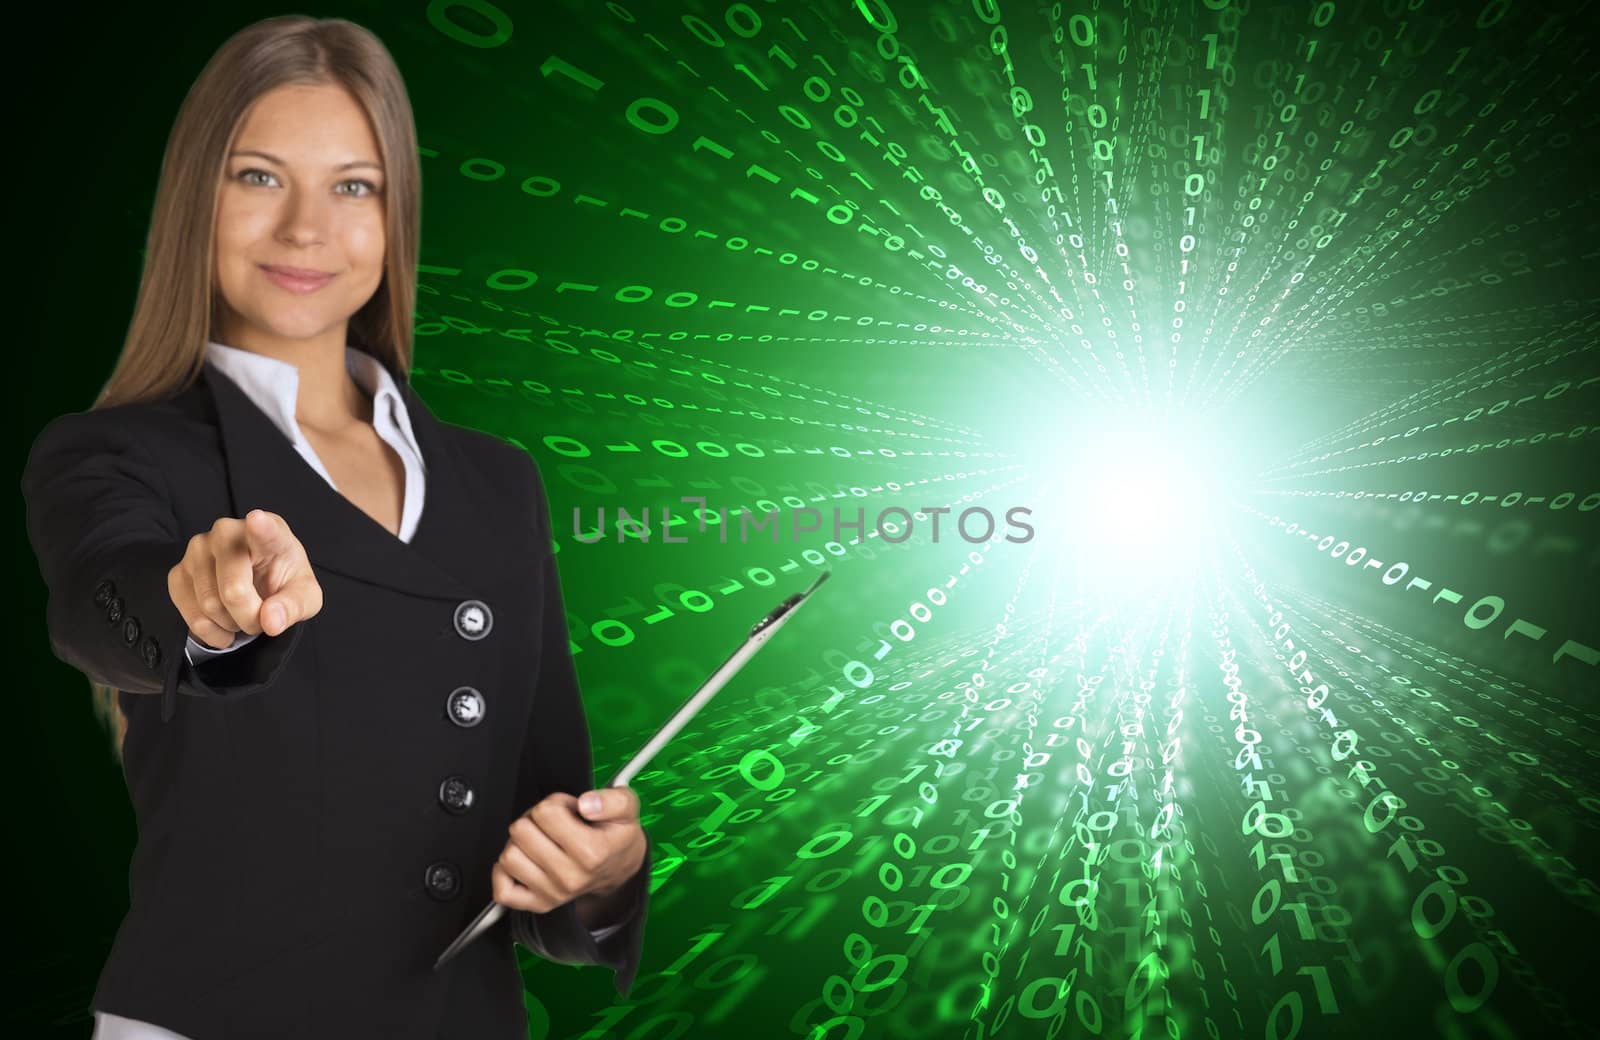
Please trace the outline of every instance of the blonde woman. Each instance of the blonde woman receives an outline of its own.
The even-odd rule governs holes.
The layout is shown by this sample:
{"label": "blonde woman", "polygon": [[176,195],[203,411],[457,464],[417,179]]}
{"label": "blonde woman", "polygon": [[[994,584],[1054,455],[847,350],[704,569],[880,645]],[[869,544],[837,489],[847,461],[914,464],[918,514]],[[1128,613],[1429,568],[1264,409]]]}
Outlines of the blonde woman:
{"label": "blonde woman", "polygon": [[[166,148],[135,314],[116,368],[92,409],[55,418],[35,440],[23,479],[29,535],[49,591],[48,626],[56,656],[85,672],[113,721],[140,833],[130,870],[131,904],[93,997],[97,1040],[248,1037],[523,1038],[528,1025],[513,940],[558,963],[610,965],[619,991],[629,991],[641,953],[651,860],[635,794],[625,788],[595,790],[587,726],[570,650],[544,483],[529,455],[492,436],[435,419],[408,384],[420,214],[417,146],[409,101],[391,56],[373,35],[350,22],[293,16],[258,22],[227,41],[206,66],[181,107]],[[508,919],[435,972],[434,960],[490,897],[511,909]]]}

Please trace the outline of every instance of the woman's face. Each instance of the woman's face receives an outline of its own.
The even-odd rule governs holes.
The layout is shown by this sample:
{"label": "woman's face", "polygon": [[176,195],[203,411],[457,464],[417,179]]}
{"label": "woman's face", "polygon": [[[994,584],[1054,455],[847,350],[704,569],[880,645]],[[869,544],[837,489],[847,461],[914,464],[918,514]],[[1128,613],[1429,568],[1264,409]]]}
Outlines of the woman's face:
{"label": "woman's face", "polygon": [[[220,325],[212,337],[241,348],[252,342],[304,340],[331,334],[342,346],[347,320],[373,296],[382,280],[385,252],[384,179],[377,140],[363,109],[342,87],[327,85],[291,85],[262,94],[248,112],[225,163],[215,223],[216,274],[220,296]],[[305,282],[268,271],[275,267],[299,268],[322,275]]]}

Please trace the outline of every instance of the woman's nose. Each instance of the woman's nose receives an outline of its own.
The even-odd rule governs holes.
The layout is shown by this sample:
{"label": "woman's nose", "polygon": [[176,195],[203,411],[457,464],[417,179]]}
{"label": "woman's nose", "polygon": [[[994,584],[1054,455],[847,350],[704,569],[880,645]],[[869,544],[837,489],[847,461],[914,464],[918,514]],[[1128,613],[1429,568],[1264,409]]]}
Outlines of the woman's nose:
{"label": "woman's nose", "polygon": [[280,218],[280,233],[285,240],[300,244],[312,244],[324,237],[327,218],[327,202],[318,192],[291,188],[287,193]]}

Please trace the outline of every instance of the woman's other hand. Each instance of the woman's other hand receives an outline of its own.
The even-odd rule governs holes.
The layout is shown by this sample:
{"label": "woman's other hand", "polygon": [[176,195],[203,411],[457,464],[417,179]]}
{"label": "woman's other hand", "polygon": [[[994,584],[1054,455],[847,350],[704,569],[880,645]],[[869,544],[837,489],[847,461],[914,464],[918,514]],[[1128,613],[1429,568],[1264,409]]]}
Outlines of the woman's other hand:
{"label": "woman's other hand", "polygon": [[577,899],[579,919],[592,929],[608,924],[624,909],[611,905],[612,898],[642,866],[649,841],[639,822],[639,797],[628,787],[611,787],[583,793],[583,805],[596,798],[596,809],[580,808],[580,798],[563,792],[551,793],[509,826],[510,838],[492,870],[493,900],[509,908],[544,913]]}
{"label": "woman's other hand", "polygon": [[228,648],[237,633],[278,635],[294,624],[318,614],[324,599],[304,548],[280,515],[256,508],[243,519],[225,517],[217,519],[210,530],[193,535],[183,558],[168,573],[169,594],[194,638],[213,648]]}

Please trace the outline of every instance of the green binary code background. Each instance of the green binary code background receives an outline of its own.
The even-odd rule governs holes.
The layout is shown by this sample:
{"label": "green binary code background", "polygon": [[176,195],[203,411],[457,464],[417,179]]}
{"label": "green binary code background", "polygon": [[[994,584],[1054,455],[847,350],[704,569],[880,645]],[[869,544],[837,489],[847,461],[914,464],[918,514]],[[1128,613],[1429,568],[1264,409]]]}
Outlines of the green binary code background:
{"label": "green binary code background", "polygon": [[[630,998],[619,998],[608,973],[522,957],[531,1038],[1474,1037],[1594,1036],[1600,662],[1600,329],[1596,7],[1509,0],[1010,2],[472,3],[316,4],[373,29],[396,55],[416,111],[425,181],[414,384],[437,415],[525,446],[547,479],[576,660],[604,781],[776,602],[831,569],[817,597],[635,783],[657,858],[643,966]],[[27,366],[23,447],[53,414],[89,407],[127,331],[164,138],[192,77],[227,34],[282,7],[168,5],[35,27],[13,41],[41,61],[26,106],[40,127],[10,149],[39,187],[13,204],[13,245],[39,277],[13,307],[32,327],[12,355]],[[88,1000],[126,904],[133,815],[83,677],[50,655],[38,568],[18,538],[25,620],[9,636],[30,670],[11,692],[10,1016],[25,1035],[89,1036]]]}

